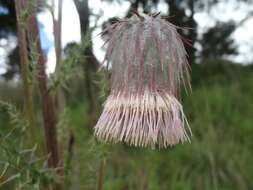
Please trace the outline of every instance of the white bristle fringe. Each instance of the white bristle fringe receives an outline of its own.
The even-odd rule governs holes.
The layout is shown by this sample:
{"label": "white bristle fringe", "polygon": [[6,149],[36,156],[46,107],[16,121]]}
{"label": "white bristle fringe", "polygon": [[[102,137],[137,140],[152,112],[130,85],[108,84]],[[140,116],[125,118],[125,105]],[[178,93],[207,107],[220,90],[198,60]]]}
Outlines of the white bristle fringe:
{"label": "white bristle fringe", "polygon": [[146,90],[142,95],[137,95],[135,94],[126,96],[122,93],[118,93],[117,95],[110,95],[107,99],[105,103],[103,112],[95,127],[95,135],[101,140],[107,142],[124,142],[131,145],[145,147],[150,147],[154,148],[157,146],[160,148],[165,148],[179,143],[190,142],[191,131],[188,123],[183,111],[182,106],[175,97],[166,93],[152,93]]}

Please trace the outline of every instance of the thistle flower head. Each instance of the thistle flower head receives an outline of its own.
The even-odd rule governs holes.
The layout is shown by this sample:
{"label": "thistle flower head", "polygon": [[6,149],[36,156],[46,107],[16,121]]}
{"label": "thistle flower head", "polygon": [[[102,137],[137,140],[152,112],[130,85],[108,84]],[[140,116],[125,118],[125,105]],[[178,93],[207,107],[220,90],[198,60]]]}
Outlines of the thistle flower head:
{"label": "thistle flower head", "polygon": [[106,29],[110,36],[105,57],[106,62],[111,65],[112,72],[111,81],[111,93],[105,103],[103,112],[95,127],[95,135],[105,141],[110,141],[115,142],[122,141],[132,145],[138,146],[165,147],[189,140],[188,134],[191,130],[184,127],[188,125],[182,107],[176,98],[181,82],[188,84],[189,79],[188,74],[188,67],[187,56],[181,36],[177,32],[177,27],[159,17],[145,15],[142,17],[135,15],[130,18],[117,22]]}

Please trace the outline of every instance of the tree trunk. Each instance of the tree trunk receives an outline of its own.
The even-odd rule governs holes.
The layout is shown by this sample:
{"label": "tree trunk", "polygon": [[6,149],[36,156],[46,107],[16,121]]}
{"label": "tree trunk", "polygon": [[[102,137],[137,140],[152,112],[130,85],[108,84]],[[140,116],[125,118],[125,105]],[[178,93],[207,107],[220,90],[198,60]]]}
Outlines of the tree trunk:
{"label": "tree trunk", "polygon": [[192,42],[192,47],[187,49],[190,49],[188,50],[189,56],[189,62],[191,63],[195,62],[195,58],[196,58],[195,54],[196,50],[194,47],[194,42],[195,44],[197,36],[196,29],[196,23],[194,19],[195,10],[194,9],[194,0],[189,0],[189,6],[191,13],[189,20],[189,27],[192,28],[189,32],[190,32],[189,34],[189,38]]}
{"label": "tree trunk", "polygon": [[[94,89],[92,83],[92,73],[95,73],[99,65],[99,63],[92,51],[92,44],[85,49],[83,53],[84,57],[82,65],[83,65],[84,72],[85,76],[86,94],[88,100],[89,106],[89,112],[92,113],[95,111],[96,104],[94,96]],[[89,27],[89,13],[88,0],[81,1],[77,0],[74,0],[75,5],[78,12],[79,18],[80,19],[81,31],[82,42],[85,41],[86,36],[89,35],[88,39],[91,40],[90,34],[88,33]]]}
{"label": "tree trunk", "polygon": [[185,10],[185,9],[180,7],[180,1],[172,0],[166,0],[166,1],[168,5],[168,10],[169,16],[173,16],[172,17],[171,19],[174,24],[181,27],[188,27],[192,29],[188,29],[187,33],[186,33],[182,30],[178,31],[181,35],[185,37],[186,39],[191,41],[192,46],[190,48],[187,44],[186,47],[185,47],[189,56],[189,63],[194,63],[195,61],[195,55],[196,49],[194,48],[194,44],[196,41],[196,23],[194,20],[194,13],[195,15],[194,6],[194,0],[188,0],[187,3],[188,6],[191,12],[191,15],[189,16],[186,15]]}

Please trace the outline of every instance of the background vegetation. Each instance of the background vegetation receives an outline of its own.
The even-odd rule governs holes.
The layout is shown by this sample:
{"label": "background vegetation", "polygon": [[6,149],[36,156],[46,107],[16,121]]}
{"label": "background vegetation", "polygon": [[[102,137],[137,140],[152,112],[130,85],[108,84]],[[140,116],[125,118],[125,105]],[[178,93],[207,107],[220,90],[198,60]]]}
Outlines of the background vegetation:
{"label": "background vegetation", "polygon": [[[253,165],[252,161],[253,151],[253,99],[253,68],[251,64],[246,66],[234,63],[225,59],[227,55],[233,55],[237,52],[230,35],[238,25],[230,23],[224,23],[223,28],[219,23],[198,40],[196,30],[183,34],[194,42],[202,44],[202,52],[192,48],[188,48],[191,62],[191,69],[192,93],[188,94],[182,91],[181,98],[185,111],[194,135],[191,144],[178,145],[165,150],[153,150],[130,147],[123,144],[110,145],[98,142],[93,136],[93,127],[102,109],[102,104],[109,92],[109,72],[104,70],[97,71],[99,63],[94,55],[90,41],[89,17],[91,13],[88,6],[88,1],[81,1],[75,0],[75,4],[79,14],[83,41],[79,44],[70,44],[63,50],[64,58],[59,54],[57,72],[47,77],[47,87],[48,93],[53,100],[52,104],[56,113],[56,120],[55,125],[57,137],[59,157],[59,164],[55,167],[48,164],[49,156],[46,144],[45,124],[39,94],[39,79],[36,78],[38,69],[38,52],[36,48],[29,48],[28,81],[32,93],[34,108],[34,117],[32,125],[25,115],[23,89],[20,75],[19,52],[20,44],[9,53],[9,57],[5,62],[8,66],[0,81],[0,189],[7,190],[20,189],[24,190],[43,189],[90,190],[95,189],[118,190],[218,190],[253,190]],[[165,1],[169,6],[168,14],[176,16],[169,21],[197,29],[197,24],[194,20],[194,10],[201,9],[202,1]],[[7,13],[0,13],[0,39],[12,37],[17,38],[16,18],[14,1],[6,0],[0,0],[0,6],[7,10]],[[141,7],[148,13],[160,1],[145,1],[137,0],[132,1],[129,12]],[[42,5],[35,11],[42,11],[46,6]],[[191,10],[191,15],[184,14],[187,9]],[[210,6],[215,5],[216,1],[210,1]],[[60,22],[55,22],[55,27],[59,27]],[[55,39],[60,37],[56,30]],[[31,136],[31,126],[35,130]],[[28,10],[28,15],[34,14]]]}

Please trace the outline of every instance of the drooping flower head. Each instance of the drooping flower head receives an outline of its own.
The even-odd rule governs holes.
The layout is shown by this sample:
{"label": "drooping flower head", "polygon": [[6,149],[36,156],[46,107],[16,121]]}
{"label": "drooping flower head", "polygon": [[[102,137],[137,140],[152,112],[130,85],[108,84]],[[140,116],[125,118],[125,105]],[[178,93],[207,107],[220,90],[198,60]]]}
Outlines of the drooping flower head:
{"label": "drooping flower head", "polygon": [[138,146],[165,147],[190,140],[189,135],[191,132],[186,119],[181,105],[176,97],[178,91],[181,83],[188,84],[189,80],[187,54],[184,47],[181,36],[177,33],[177,27],[158,16],[151,16],[145,15],[141,16],[135,15],[128,19],[119,21],[105,30],[110,34],[105,60],[111,67],[112,72],[111,81],[111,92],[104,105],[104,109],[95,127],[95,135],[100,139],[104,141],[117,142],[122,141],[128,144]]}

